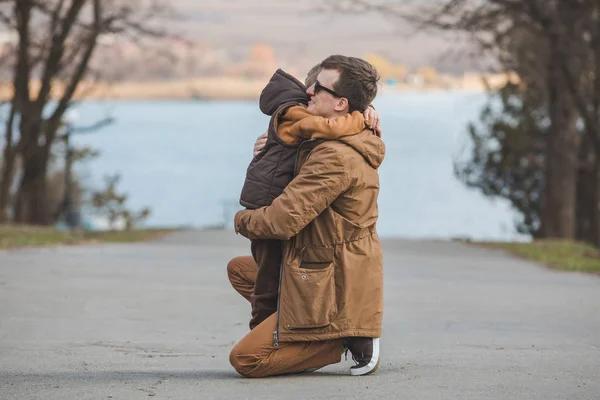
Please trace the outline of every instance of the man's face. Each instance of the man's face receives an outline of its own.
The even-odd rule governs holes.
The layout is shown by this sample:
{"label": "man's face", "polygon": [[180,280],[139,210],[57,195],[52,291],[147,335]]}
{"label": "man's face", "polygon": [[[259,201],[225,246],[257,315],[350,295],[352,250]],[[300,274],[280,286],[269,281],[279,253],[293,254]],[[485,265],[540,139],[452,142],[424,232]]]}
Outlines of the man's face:
{"label": "man's face", "polygon": [[[325,90],[319,90],[315,93],[315,83],[307,89],[306,93],[310,96],[310,100],[308,104],[308,111],[309,111],[316,115],[328,118],[335,117],[343,113],[347,112],[347,100],[344,98],[340,98],[333,95]],[[340,76],[340,72],[332,69],[324,69],[317,75],[317,82],[324,87],[333,90],[333,86],[338,80]]]}

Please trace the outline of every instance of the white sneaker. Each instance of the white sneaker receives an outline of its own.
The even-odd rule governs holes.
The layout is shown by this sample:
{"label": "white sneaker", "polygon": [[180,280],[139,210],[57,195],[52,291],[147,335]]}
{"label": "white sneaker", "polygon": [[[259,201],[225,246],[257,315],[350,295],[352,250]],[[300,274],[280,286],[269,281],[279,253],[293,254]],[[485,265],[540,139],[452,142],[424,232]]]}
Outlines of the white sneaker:
{"label": "white sneaker", "polygon": [[380,359],[380,353],[379,338],[350,337],[352,338],[347,338],[348,349],[351,351],[353,360],[358,364],[350,368],[350,374],[353,376],[358,376],[367,375],[376,371],[378,367]]}

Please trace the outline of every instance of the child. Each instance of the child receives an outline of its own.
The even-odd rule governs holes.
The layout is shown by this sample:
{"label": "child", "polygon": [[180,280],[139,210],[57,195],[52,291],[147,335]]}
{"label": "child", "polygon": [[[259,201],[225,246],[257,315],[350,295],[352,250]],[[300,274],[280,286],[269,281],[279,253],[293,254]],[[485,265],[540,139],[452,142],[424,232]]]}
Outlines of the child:
{"label": "child", "polygon": [[[304,85],[295,78],[280,69],[275,73],[263,91],[260,98],[260,110],[271,117],[268,130],[268,137],[264,148],[252,161],[248,169],[239,204],[249,209],[255,209],[270,205],[275,198],[279,196],[295,174],[295,163],[298,149],[302,141],[310,139],[335,139],[342,136],[357,134],[367,127],[362,113],[357,111],[338,118],[326,118],[314,115],[306,109],[309,98],[305,90],[314,83],[321,68],[319,64],[311,69]],[[283,242],[279,240],[252,240],[251,245],[252,255],[258,267],[258,272],[251,300],[252,314],[250,329],[254,328],[277,310],[277,302]]]}

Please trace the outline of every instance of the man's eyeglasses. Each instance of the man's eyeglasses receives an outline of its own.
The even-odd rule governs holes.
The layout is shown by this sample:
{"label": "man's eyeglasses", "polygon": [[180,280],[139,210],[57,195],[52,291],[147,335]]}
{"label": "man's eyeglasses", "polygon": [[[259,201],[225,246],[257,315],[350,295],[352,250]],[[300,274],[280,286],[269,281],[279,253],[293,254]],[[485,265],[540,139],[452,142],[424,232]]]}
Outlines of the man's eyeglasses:
{"label": "man's eyeglasses", "polygon": [[327,92],[334,96],[334,97],[341,98],[346,97],[340,95],[333,90],[326,87],[320,84],[320,83],[317,79],[315,82],[314,93],[316,94],[320,91],[322,90]]}

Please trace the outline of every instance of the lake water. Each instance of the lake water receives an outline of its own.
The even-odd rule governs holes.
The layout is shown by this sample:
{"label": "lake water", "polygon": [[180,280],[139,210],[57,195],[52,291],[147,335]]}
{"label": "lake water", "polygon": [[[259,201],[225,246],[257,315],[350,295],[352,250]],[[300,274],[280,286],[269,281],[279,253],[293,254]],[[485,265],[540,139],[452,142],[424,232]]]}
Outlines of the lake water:
{"label": "lake water", "polygon": [[[170,101],[112,101],[108,102],[86,102],[78,105],[76,125],[88,125],[107,115],[115,116],[117,122],[101,131],[77,137],[74,142],[91,146],[101,151],[100,157],[79,167],[79,171],[94,185],[100,186],[104,174],[122,173],[121,189],[129,194],[129,203],[134,209],[149,205],[153,212],[146,224],[150,226],[182,225],[205,227],[222,224],[231,225],[248,163],[252,157],[252,147],[257,136],[265,131],[269,118],[258,111],[257,101],[222,102]],[[387,155],[380,172],[381,180],[379,234],[384,237],[431,238],[465,237],[502,240],[517,239],[512,223],[514,215],[504,201],[493,202],[461,184],[453,175],[453,160],[462,153],[468,143],[465,128],[467,122],[476,118],[486,98],[484,94],[470,93],[404,93],[380,95],[375,104],[381,116]]]}

